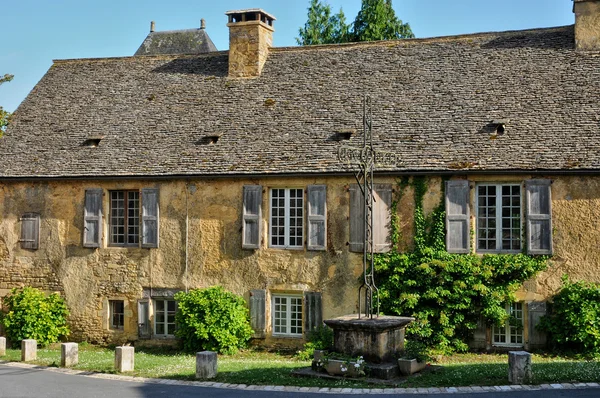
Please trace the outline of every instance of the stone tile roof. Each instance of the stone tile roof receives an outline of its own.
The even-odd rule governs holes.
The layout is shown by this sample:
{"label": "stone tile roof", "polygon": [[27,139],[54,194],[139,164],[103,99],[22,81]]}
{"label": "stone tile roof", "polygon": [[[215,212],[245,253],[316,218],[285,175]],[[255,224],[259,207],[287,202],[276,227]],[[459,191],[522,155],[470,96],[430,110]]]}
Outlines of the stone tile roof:
{"label": "stone tile roof", "polygon": [[199,54],[217,51],[216,47],[204,29],[198,29],[176,30],[170,31],[150,32],[134,55],[154,55],[177,54]]}
{"label": "stone tile roof", "polygon": [[[336,173],[345,171],[335,158],[338,146],[362,144],[362,94],[372,95],[374,147],[400,153],[401,162],[384,170],[393,172],[570,171],[600,171],[600,53],[576,52],[573,47],[573,26],[549,29],[357,44],[272,49],[261,76],[253,79],[227,79],[228,52],[189,56],[155,56],[57,61],[16,111],[11,128],[0,141],[0,177],[55,177],[140,176]],[[489,122],[499,119],[510,119],[503,135],[490,135]],[[357,129],[348,142],[340,138],[338,132]]]}

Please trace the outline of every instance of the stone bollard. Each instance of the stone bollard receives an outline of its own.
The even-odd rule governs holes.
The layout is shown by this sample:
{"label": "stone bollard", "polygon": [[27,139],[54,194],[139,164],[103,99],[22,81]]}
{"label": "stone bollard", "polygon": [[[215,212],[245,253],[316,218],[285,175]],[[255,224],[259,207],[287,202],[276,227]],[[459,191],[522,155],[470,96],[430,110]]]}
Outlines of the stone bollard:
{"label": "stone bollard", "polygon": [[2,356],[6,355],[6,338],[4,337],[0,337],[0,356]]}
{"label": "stone bollard", "polygon": [[509,361],[509,368],[508,379],[511,384],[526,384],[532,382],[531,354],[525,351],[509,351],[508,355]]}
{"label": "stone bollard", "polygon": [[78,343],[61,343],[61,367],[69,367],[74,366],[78,364]]}
{"label": "stone bollard", "polygon": [[196,353],[196,378],[201,379],[206,379],[215,378],[217,374],[217,353],[212,351],[205,351]]}
{"label": "stone bollard", "polygon": [[24,362],[32,361],[37,359],[37,341],[33,339],[25,339],[21,341],[21,360]]}
{"label": "stone bollard", "polygon": [[122,346],[116,347],[115,356],[115,369],[119,372],[125,372],[134,370],[134,347],[130,346]]}

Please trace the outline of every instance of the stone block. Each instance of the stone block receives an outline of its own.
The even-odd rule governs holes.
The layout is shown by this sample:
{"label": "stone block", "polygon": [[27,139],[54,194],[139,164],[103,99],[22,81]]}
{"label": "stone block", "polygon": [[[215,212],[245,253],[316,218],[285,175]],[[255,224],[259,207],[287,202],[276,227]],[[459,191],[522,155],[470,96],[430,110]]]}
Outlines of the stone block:
{"label": "stone block", "polygon": [[372,378],[387,380],[393,379],[399,376],[399,368],[397,363],[383,363],[379,364],[367,363],[365,366],[365,371],[368,376]]}
{"label": "stone block", "polygon": [[61,343],[61,367],[69,367],[74,366],[78,364],[78,343]]}
{"label": "stone block", "polygon": [[427,366],[426,362],[421,362],[416,359],[398,359],[398,367],[401,375],[405,375],[406,376],[411,375],[418,372],[422,370]]}
{"label": "stone block", "polygon": [[130,346],[122,346],[116,347],[115,354],[115,369],[119,372],[126,372],[134,370],[134,347]]}
{"label": "stone block", "polygon": [[32,361],[37,359],[37,341],[33,339],[25,339],[21,341],[21,360],[24,362]]}
{"label": "stone block", "polygon": [[2,356],[6,355],[6,338],[4,337],[0,337],[0,356]]}
{"label": "stone block", "polygon": [[205,351],[196,353],[196,378],[201,379],[206,379],[215,378],[217,374],[217,353],[212,351]]}
{"label": "stone block", "polygon": [[531,354],[525,351],[509,351],[508,355],[509,367],[508,379],[511,384],[524,384],[531,383],[532,379]]}

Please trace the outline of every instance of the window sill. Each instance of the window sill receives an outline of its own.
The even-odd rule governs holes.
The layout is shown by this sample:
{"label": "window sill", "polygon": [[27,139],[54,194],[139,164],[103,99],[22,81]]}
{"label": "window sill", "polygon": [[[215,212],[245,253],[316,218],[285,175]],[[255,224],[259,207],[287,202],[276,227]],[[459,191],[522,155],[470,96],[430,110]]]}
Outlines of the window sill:
{"label": "window sill", "polygon": [[277,334],[273,333],[272,336],[273,338],[292,339],[302,339],[304,336],[302,334],[296,335],[291,335]]}
{"label": "window sill", "polygon": [[285,251],[283,250],[299,251],[303,251],[305,247],[301,246],[296,247],[276,246],[269,246],[268,249],[280,250]]}

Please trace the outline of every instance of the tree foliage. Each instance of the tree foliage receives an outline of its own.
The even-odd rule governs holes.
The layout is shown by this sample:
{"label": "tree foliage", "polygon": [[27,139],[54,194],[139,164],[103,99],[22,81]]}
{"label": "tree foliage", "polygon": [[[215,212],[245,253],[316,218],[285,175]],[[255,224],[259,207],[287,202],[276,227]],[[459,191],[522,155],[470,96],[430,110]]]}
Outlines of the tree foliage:
{"label": "tree foliage", "polygon": [[179,306],[176,315],[177,328],[175,334],[181,341],[185,350],[193,352],[201,350],[210,350],[225,354],[233,354],[240,348],[245,347],[253,332],[248,319],[249,315],[245,300],[241,297],[226,291],[220,285],[208,288],[191,290],[187,293],[181,291],[174,296]]}
{"label": "tree foliage", "polygon": [[307,21],[303,28],[299,28],[299,38],[295,38],[299,45],[309,45],[381,40],[388,40],[415,37],[408,23],[404,23],[395,15],[391,0],[362,0],[361,9],[352,24],[347,24],[342,8],[337,14],[333,14],[330,5],[319,0],[311,0],[308,10]]}
{"label": "tree foliage", "polygon": [[68,309],[64,301],[57,292],[47,296],[41,291],[32,287],[25,287],[20,290],[12,289],[10,293],[2,299],[4,312],[0,313],[0,320],[6,332],[7,337],[13,344],[25,339],[35,339],[41,346],[56,342],[62,336],[69,335],[69,328],[67,324]]}
{"label": "tree foliage", "polygon": [[[9,122],[10,117],[10,113],[6,111],[0,106],[0,138],[5,130]],[[14,76],[13,75],[5,74],[4,76],[0,77],[0,85],[1,85],[6,82],[8,82],[12,80]]]}

